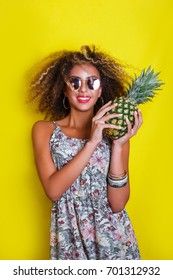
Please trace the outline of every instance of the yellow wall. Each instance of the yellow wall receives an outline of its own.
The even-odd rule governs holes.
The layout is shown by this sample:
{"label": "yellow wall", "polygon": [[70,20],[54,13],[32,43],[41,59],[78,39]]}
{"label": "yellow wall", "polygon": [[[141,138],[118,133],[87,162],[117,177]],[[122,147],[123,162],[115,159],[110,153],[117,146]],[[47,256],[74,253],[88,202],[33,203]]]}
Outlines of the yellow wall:
{"label": "yellow wall", "polygon": [[128,204],[127,208],[135,229],[143,259],[173,259],[172,233],[173,229],[173,204],[172,161],[173,157],[171,132],[172,128],[173,85],[172,80],[173,49],[172,38],[173,23],[172,18],[172,0],[166,0],[121,0],[100,0],[96,1],[90,0],[42,0],[25,1],[19,0],[1,1],[0,16],[0,42],[0,48],[1,108],[1,150],[0,159],[1,163],[0,224],[0,259],[49,259],[49,228],[51,203],[46,197],[38,180],[34,165],[30,135],[31,125],[41,117],[33,113],[25,103],[24,79],[30,67],[52,51],[64,48],[78,48],[84,44],[94,44],[123,61],[140,68],[146,67],[151,64],[157,71],[161,71],[161,77],[165,83],[164,90],[159,93],[152,103],[141,106],[143,112],[144,124],[138,134],[131,142],[131,198]]}

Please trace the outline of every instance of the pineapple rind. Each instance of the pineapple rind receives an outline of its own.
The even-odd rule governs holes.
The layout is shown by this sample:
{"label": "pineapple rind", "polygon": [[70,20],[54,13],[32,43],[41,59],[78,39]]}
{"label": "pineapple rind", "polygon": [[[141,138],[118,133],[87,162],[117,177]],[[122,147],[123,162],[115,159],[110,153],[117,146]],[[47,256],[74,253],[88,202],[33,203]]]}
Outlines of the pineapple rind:
{"label": "pineapple rind", "polygon": [[109,120],[108,122],[115,125],[120,126],[123,128],[121,129],[106,129],[105,133],[109,139],[117,139],[123,136],[127,131],[127,126],[126,119],[127,117],[132,124],[133,126],[134,122],[134,111],[138,110],[137,109],[137,107],[135,105],[131,104],[129,100],[125,97],[118,97],[111,103],[116,103],[117,105],[115,108],[109,111],[110,114],[117,113],[117,114],[121,114],[123,115],[118,118],[114,118]]}

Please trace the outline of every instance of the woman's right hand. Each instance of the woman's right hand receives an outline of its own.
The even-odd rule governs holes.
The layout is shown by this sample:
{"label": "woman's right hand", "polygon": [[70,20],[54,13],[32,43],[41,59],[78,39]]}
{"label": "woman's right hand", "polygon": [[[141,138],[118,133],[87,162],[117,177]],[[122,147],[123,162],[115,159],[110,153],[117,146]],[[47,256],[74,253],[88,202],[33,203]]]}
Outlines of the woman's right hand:
{"label": "woman's right hand", "polygon": [[101,141],[103,137],[103,130],[106,128],[119,129],[123,129],[119,126],[107,123],[104,123],[107,121],[113,118],[115,118],[121,116],[121,114],[113,113],[115,114],[109,114],[108,112],[112,109],[116,107],[116,104],[112,104],[111,106],[111,101],[110,101],[103,106],[100,109],[93,118],[92,120],[92,124],[90,138],[89,142],[94,143],[92,144],[98,145]]}

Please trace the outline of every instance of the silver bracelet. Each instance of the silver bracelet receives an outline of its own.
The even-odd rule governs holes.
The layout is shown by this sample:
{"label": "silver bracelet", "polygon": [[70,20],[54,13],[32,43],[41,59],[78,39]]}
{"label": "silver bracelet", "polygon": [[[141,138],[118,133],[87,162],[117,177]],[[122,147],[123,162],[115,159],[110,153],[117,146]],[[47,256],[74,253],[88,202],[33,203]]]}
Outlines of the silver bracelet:
{"label": "silver bracelet", "polygon": [[112,187],[116,188],[120,188],[126,186],[127,182],[128,182],[128,178],[127,174],[121,178],[115,178],[111,177],[108,173],[108,184]]}

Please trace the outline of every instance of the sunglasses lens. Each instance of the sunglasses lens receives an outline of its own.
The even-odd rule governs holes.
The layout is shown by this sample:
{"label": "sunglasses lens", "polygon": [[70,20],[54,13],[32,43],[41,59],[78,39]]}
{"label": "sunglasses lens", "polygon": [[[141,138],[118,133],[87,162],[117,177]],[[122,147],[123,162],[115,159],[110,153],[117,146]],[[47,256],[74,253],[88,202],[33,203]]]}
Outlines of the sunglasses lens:
{"label": "sunglasses lens", "polygon": [[71,77],[69,81],[71,86],[73,89],[74,90],[78,90],[80,88],[81,84],[81,80],[77,77]]}
{"label": "sunglasses lens", "polygon": [[88,80],[88,84],[87,82],[88,86],[88,88],[91,90],[97,90],[99,88],[100,84],[100,80],[94,77],[90,77]]}
{"label": "sunglasses lens", "polygon": [[100,80],[94,77],[90,77],[89,79],[88,77],[88,83],[87,81],[88,87],[89,89],[94,90],[98,89],[100,85]]}

